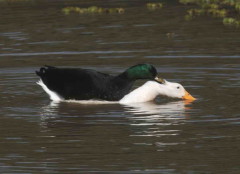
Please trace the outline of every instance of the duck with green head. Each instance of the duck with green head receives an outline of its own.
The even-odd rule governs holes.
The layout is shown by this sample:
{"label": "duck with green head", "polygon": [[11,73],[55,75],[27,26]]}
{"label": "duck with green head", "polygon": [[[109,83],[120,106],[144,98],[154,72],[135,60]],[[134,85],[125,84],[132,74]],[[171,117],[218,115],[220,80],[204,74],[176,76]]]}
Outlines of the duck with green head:
{"label": "duck with green head", "polygon": [[149,64],[139,64],[129,68],[122,73],[116,76],[111,75],[95,71],[95,70],[75,68],[58,68],[50,66],[46,66],[41,68],[36,73],[40,78],[38,84],[42,86],[45,91],[49,94],[51,99],[56,101],[63,100],[71,100],[69,99],[78,100],[90,100],[92,99],[97,100],[118,101],[124,97],[125,95],[129,93],[132,87],[134,82],[139,79],[157,80],[157,71],[155,67]]}

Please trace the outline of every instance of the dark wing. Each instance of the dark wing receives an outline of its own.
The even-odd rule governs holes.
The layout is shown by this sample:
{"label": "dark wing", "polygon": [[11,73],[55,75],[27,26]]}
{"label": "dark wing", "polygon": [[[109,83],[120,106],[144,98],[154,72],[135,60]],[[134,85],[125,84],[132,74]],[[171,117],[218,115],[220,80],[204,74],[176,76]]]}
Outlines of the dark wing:
{"label": "dark wing", "polygon": [[48,66],[44,67],[43,67],[38,71],[36,71],[36,73],[42,80],[45,85],[51,90],[57,93],[61,96],[66,99],[75,99],[80,100],[97,99],[101,98],[101,93],[103,93],[111,78],[109,75],[92,70],[81,69],[59,68]]}

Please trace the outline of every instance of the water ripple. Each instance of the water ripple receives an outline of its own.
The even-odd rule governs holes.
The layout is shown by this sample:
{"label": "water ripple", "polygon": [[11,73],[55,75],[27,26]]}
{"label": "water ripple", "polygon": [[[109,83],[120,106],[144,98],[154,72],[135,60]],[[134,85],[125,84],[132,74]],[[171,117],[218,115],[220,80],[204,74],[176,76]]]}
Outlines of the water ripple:
{"label": "water ripple", "polygon": [[6,53],[0,54],[1,57],[6,56],[35,56],[52,55],[76,55],[93,54],[117,54],[132,53],[136,53],[145,52],[148,50],[124,50],[120,51],[68,51],[52,52],[41,52],[25,53]]}
{"label": "water ripple", "polygon": [[161,55],[157,55],[155,56],[143,56],[146,58],[222,58],[220,59],[231,58],[236,59],[240,58],[240,55],[224,55],[226,56],[218,55],[163,55],[159,56]]}
{"label": "water ripple", "polygon": [[6,37],[10,39],[17,40],[21,40],[19,41],[24,40],[28,39],[26,36],[28,35],[22,32],[6,32],[4,33],[0,33],[0,36],[2,36]]}

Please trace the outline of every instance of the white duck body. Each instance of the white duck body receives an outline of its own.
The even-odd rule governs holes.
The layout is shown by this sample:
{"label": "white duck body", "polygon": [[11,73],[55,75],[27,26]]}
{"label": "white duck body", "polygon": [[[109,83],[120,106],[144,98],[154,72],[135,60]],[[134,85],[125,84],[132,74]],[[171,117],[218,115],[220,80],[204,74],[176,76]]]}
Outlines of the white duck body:
{"label": "white duck body", "polygon": [[128,94],[123,97],[123,98],[118,102],[122,104],[135,103],[145,102],[153,100],[159,95],[168,96],[168,97],[177,98],[181,98],[185,99],[186,95],[189,95],[190,97],[190,94],[186,92],[186,91],[182,85],[177,83],[169,82],[165,80],[163,84],[153,81],[149,81],[145,83],[145,84],[134,90]]}

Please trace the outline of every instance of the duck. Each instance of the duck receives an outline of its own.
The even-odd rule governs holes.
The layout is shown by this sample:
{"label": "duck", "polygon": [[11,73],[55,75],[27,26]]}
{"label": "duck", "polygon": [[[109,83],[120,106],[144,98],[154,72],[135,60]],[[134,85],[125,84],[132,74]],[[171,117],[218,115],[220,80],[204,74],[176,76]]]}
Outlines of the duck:
{"label": "duck", "polygon": [[41,86],[45,92],[49,95],[51,100],[55,101],[70,100],[97,100],[114,101],[118,101],[128,94],[129,94],[135,81],[141,79],[145,79],[153,81],[157,81],[158,77],[156,68],[150,64],[138,64],[128,68],[123,72],[118,75],[111,75],[93,70],[89,69],[77,68],[60,68],[46,65],[40,68],[39,71],[36,71],[36,75],[40,77],[40,80],[36,83]]}
{"label": "duck", "polygon": [[[64,101],[68,100],[77,101],[87,101],[91,100],[96,101],[102,100],[107,101],[116,101],[122,104],[141,103],[150,101],[154,100],[158,96],[166,96],[172,98],[176,98],[191,101],[197,100],[191,94],[190,95],[180,83],[170,82],[158,76],[156,69],[152,65],[144,64],[139,64],[131,67],[119,75],[113,76],[92,70],[81,69],[59,68],[48,66],[40,68],[40,71],[36,71],[36,74],[41,77],[37,84],[41,86],[44,90],[50,97],[51,100],[56,101]],[[141,86],[131,91],[130,90],[134,81],[138,79],[148,79],[146,78],[152,79],[145,83]],[[104,92],[105,95],[109,96],[109,98],[102,96],[103,92],[99,89],[102,85],[103,88],[108,88]],[[102,83],[107,83],[107,85],[103,84],[97,84],[97,82]],[[81,79],[84,84],[85,85],[81,86]],[[116,89],[116,91],[109,91],[107,90]],[[118,87],[126,87],[122,89],[122,90]],[[82,94],[86,91],[86,95]],[[97,91],[93,91],[94,93],[91,92],[95,89]],[[99,94],[96,92],[100,91]],[[80,91],[83,89],[85,91]],[[115,84],[115,88],[113,88]]]}
{"label": "duck", "polygon": [[164,79],[159,78],[158,81],[148,81],[144,84],[123,97],[119,102],[121,104],[122,104],[142,103],[154,100],[157,96],[166,96],[172,98],[176,98],[185,100],[189,101],[193,101],[196,100],[190,93],[185,90],[185,89],[181,84],[173,82],[170,82]]}

